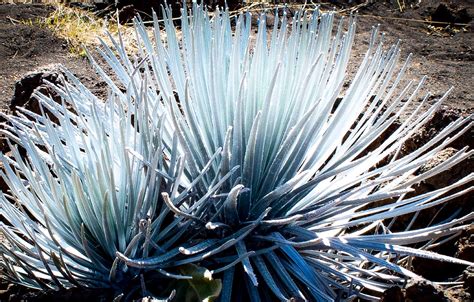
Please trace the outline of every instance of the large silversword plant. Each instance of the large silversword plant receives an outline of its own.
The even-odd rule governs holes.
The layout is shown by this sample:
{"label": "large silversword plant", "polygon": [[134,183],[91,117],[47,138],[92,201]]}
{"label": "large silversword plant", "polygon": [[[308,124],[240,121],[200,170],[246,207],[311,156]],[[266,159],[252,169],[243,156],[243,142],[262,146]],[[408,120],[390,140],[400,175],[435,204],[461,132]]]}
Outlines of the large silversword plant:
{"label": "large silversword plant", "polygon": [[[1,223],[3,235],[1,268],[7,279],[35,288],[82,286],[123,288],[136,279],[143,281],[160,279],[167,291],[178,283],[170,280],[192,278],[189,268],[204,268],[222,283],[219,301],[271,301],[297,298],[312,301],[334,301],[357,296],[374,301],[387,287],[402,285],[409,279],[422,279],[406,266],[412,255],[467,265],[474,264],[428,251],[434,245],[461,232],[474,214],[422,228],[393,229],[396,217],[437,206],[472,189],[459,189],[472,180],[472,174],[447,187],[415,196],[411,187],[473,155],[464,148],[433,169],[418,174],[417,170],[471,126],[468,118],[456,120],[419,149],[405,156],[398,155],[403,143],[430,119],[444,97],[424,112],[424,101],[411,113],[406,108],[416,100],[423,81],[397,89],[409,62],[398,69],[399,45],[384,50],[375,30],[359,69],[346,90],[342,90],[356,25],[351,17],[346,33],[342,22],[334,29],[332,13],[299,12],[290,20],[276,13],[272,31],[268,32],[265,15],[259,17],[258,33],[254,36],[249,12],[232,18],[226,10],[211,15],[195,4],[190,15],[183,10],[180,30],[175,29],[170,11],[165,9],[163,22],[155,19],[151,36],[140,20],[135,21],[139,52],[133,57],[127,55],[121,39],[112,39],[113,49],[103,42],[99,52],[116,75],[112,78],[91,58],[93,64],[110,89],[109,98],[103,103],[68,73],[69,82],[55,89],[64,101],[60,104],[38,93],[41,103],[55,119],[25,111],[16,117],[10,116],[6,134],[12,142],[13,157],[1,156],[5,168],[2,176],[11,189],[1,194],[1,213],[9,223]],[[391,127],[403,112],[407,117],[382,143],[372,144]],[[27,150],[22,157],[15,143]]]}

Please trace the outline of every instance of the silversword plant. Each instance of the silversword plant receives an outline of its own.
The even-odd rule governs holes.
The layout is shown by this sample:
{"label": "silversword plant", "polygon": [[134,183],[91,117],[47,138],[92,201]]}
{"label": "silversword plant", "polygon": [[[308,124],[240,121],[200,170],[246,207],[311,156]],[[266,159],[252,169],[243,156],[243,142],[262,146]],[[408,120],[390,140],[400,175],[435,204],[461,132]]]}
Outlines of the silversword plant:
{"label": "silversword plant", "polygon": [[[334,13],[298,11],[291,19],[276,12],[271,32],[267,30],[266,15],[261,14],[255,36],[250,12],[231,17],[227,10],[210,13],[194,3],[191,15],[183,9],[180,30],[176,29],[169,9],[163,9],[164,20],[155,19],[151,36],[139,18],[135,23],[138,51],[134,56],[127,55],[120,36],[112,40],[113,49],[103,42],[99,52],[116,75],[110,77],[91,56],[92,64],[111,90],[108,99],[103,103],[67,71],[64,86],[53,86],[63,101],[59,104],[42,94],[36,94],[42,105],[56,120],[24,110],[17,116],[7,116],[9,123],[3,133],[10,138],[13,157],[2,156],[4,171],[0,173],[11,189],[1,195],[1,213],[8,222],[0,226],[7,240],[0,245],[3,258],[0,266],[7,279],[34,288],[57,288],[74,286],[113,287],[120,291],[135,281],[160,280],[166,297],[177,280],[193,280],[189,267],[221,281],[219,301],[273,301],[293,298],[314,301],[333,301],[359,297],[375,301],[385,289],[419,277],[405,266],[413,256],[469,265],[473,263],[428,251],[430,247],[463,231],[474,214],[421,228],[392,229],[396,217],[440,205],[472,189],[458,189],[473,179],[472,174],[449,186],[414,196],[412,186],[461,162],[474,153],[465,148],[431,170],[415,174],[431,158],[471,127],[469,117],[456,120],[423,146],[408,155],[398,156],[404,142],[427,122],[446,96],[424,111],[427,98],[411,113],[407,108],[416,101],[423,81],[398,88],[410,59],[398,70],[400,52],[398,44],[385,50],[376,28],[359,68],[347,89],[343,89],[355,28],[355,17],[334,26]],[[403,113],[406,119],[379,144],[373,144]],[[26,150],[26,156],[21,156],[17,144]]]}

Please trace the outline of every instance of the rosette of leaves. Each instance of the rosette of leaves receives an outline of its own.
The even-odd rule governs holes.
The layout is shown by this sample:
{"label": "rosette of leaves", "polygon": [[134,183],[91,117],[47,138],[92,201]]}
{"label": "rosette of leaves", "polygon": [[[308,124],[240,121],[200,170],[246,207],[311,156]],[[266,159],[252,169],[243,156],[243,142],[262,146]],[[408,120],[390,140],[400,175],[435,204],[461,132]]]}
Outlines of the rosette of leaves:
{"label": "rosette of leaves", "polygon": [[[403,143],[426,123],[446,96],[425,111],[428,95],[414,111],[407,110],[418,97],[423,81],[398,89],[410,60],[397,69],[400,53],[398,44],[385,50],[375,28],[366,54],[350,84],[344,88],[347,67],[355,30],[355,20],[351,17],[345,32],[345,20],[334,26],[334,13],[298,11],[290,20],[285,13],[276,13],[271,31],[267,31],[266,14],[260,16],[255,37],[250,12],[233,17],[225,10],[210,14],[194,3],[191,15],[183,9],[178,32],[169,9],[163,9],[164,20],[155,19],[151,38],[140,19],[135,24],[138,41],[138,54],[128,56],[119,37],[111,49],[104,41],[99,52],[115,73],[117,83],[91,58],[99,74],[112,90],[104,109],[79,82],[61,95],[75,108],[67,111],[65,104],[54,105],[48,100],[42,101],[68,118],[75,113],[79,118],[65,124],[77,130],[73,143],[81,156],[78,164],[98,161],[82,159],[97,149],[86,149],[83,141],[94,134],[81,124],[83,119],[94,120],[98,133],[130,130],[129,135],[107,134],[98,140],[98,147],[110,138],[107,150],[118,148],[116,161],[100,161],[118,175],[141,175],[154,172],[161,180],[152,184],[143,182],[143,190],[155,190],[149,201],[156,207],[146,210],[152,236],[137,234],[145,244],[136,244],[130,235],[125,241],[130,243],[110,249],[107,255],[109,263],[102,275],[110,268],[111,274],[132,272],[136,275],[155,272],[184,279],[192,274],[179,274],[191,264],[205,268],[223,283],[219,301],[267,301],[297,299],[316,301],[331,301],[356,297],[373,300],[388,287],[421,278],[405,267],[411,257],[416,256],[468,265],[473,263],[428,251],[431,247],[460,233],[473,218],[473,214],[416,229],[413,223],[401,231],[392,228],[396,218],[442,204],[472,189],[458,189],[472,180],[472,174],[447,187],[419,195],[412,194],[412,186],[460,162],[473,154],[465,148],[431,170],[414,175],[419,168],[472,126],[468,117],[453,122],[426,144],[408,155],[399,156]],[[51,138],[62,134],[56,142],[60,147],[68,142],[61,127],[45,126],[52,134],[43,135],[36,152],[54,160],[58,151],[49,147]],[[10,267],[10,277],[20,268],[25,279],[32,279],[27,270],[17,267],[38,260],[38,252],[32,252],[30,258],[9,254],[3,265]],[[43,122],[43,116],[34,123],[23,121],[8,132],[22,142],[20,132],[32,136]],[[18,223],[4,229],[21,240],[26,235],[34,246],[37,231],[29,233]],[[408,115],[404,121],[379,144],[372,144],[387,131],[402,114]],[[67,152],[66,161],[57,159],[40,170],[47,171],[60,165],[67,167],[73,153]],[[125,193],[138,178],[123,177],[124,186],[114,190]],[[24,218],[29,215],[8,204],[8,216]],[[51,225],[45,214],[37,214],[41,231]],[[43,199],[35,203],[29,202],[34,213],[42,213]],[[43,241],[50,246],[58,246],[54,235],[48,234]],[[113,213],[110,202],[104,199],[101,213]],[[125,194],[131,203],[140,203],[142,195]],[[59,184],[66,183],[57,172],[44,179],[55,179]],[[135,162],[126,172],[123,165],[127,160]],[[89,261],[86,251],[78,244],[79,253]],[[25,182],[11,172],[6,178]],[[125,144],[118,136],[130,138],[133,143]],[[117,107],[120,113],[118,119],[110,116]],[[55,274],[43,269],[42,273],[49,278]],[[35,190],[28,185],[18,192]],[[17,171],[31,170],[31,163]],[[103,118],[87,118],[100,112]],[[43,256],[47,248],[35,248]],[[14,198],[23,204],[23,195]],[[127,250],[128,244],[137,248]],[[72,253],[68,259],[75,261]]]}
{"label": "rosette of leaves", "polygon": [[[420,149],[401,158],[398,153],[404,142],[428,121],[445,96],[426,111],[422,110],[428,96],[414,112],[406,109],[418,96],[423,80],[418,84],[411,82],[401,92],[395,93],[409,62],[396,69],[400,53],[398,44],[385,50],[375,28],[366,54],[349,86],[342,90],[355,29],[355,20],[351,17],[344,32],[344,20],[334,27],[334,13],[298,12],[289,20],[285,13],[275,13],[271,32],[267,27],[265,14],[260,16],[254,40],[251,15],[246,13],[231,17],[227,11],[217,11],[212,16],[195,5],[191,15],[184,11],[180,21],[181,28],[178,36],[169,10],[162,24],[155,18],[154,33],[151,39],[139,19],[135,24],[139,45],[139,57],[148,60],[141,74],[125,80],[123,84],[149,81],[169,113],[170,122],[176,131],[192,178],[208,163],[217,148],[222,147],[221,155],[206,176],[209,180],[232,173],[219,190],[228,197],[212,201],[196,199],[182,205],[171,196],[168,201],[176,214],[206,227],[197,229],[195,237],[179,249],[185,258],[164,265],[175,266],[193,262],[209,269],[224,280],[221,301],[237,300],[270,301],[297,298],[320,301],[329,301],[357,296],[372,300],[378,298],[364,289],[377,293],[395,284],[402,284],[409,278],[421,278],[402,266],[410,255],[470,265],[470,262],[439,255],[429,251],[430,246],[461,231],[465,222],[472,219],[472,214],[425,228],[390,231],[394,218],[441,204],[472,189],[455,190],[472,179],[471,175],[448,187],[417,196],[410,195],[412,185],[456,164],[473,153],[464,149],[434,169],[413,177],[414,172],[470,126],[469,119],[460,119],[450,125]],[[163,267],[162,257],[133,258],[117,254],[127,265],[140,268]],[[403,123],[380,144],[367,152],[369,146],[389,128],[403,112],[409,114]],[[107,47],[104,56],[119,76],[126,67]],[[414,243],[426,243],[420,248],[413,248]]]}
{"label": "rosette of leaves", "polygon": [[[2,154],[1,159],[4,168],[0,173],[10,189],[0,194],[1,215],[8,223],[1,222],[1,230],[6,239],[0,244],[2,278],[35,289],[59,289],[77,286],[112,288],[117,293],[133,294],[139,289],[147,282],[164,279],[190,280],[193,276],[181,274],[176,268],[170,272],[160,269],[149,272],[120,265],[115,256],[118,251],[133,258],[165,253],[169,259],[174,258],[173,248],[185,242],[190,222],[173,214],[163,201],[161,195],[168,194],[184,199],[200,184],[199,177],[191,181],[182,172],[183,156],[178,154],[176,144],[167,145],[162,132],[163,117],[147,105],[145,97],[140,103],[133,101],[130,95],[111,95],[105,103],[95,97],[66,70],[70,83],[66,81],[62,87],[51,85],[62,100],[60,104],[42,94],[37,94],[43,113],[39,114],[20,108],[18,116],[4,116],[9,121],[2,133],[8,138],[12,155],[8,157]],[[161,286],[164,291],[168,285]]]}

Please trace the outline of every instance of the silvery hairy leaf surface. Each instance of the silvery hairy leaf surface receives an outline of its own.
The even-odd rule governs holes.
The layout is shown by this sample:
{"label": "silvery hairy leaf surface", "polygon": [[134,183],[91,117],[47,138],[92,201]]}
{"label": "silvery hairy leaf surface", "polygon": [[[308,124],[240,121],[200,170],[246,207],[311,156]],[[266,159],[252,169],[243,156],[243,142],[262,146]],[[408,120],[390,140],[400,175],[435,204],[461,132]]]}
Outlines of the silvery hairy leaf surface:
{"label": "silvery hairy leaf surface", "polygon": [[[312,301],[335,301],[359,297],[375,301],[385,289],[420,277],[405,267],[412,256],[469,265],[473,263],[431,252],[430,247],[463,231],[473,218],[473,213],[422,228],[393,229],[397,217],[440,205],[473,189],[464,185],[472,181],[472,174],[449,186],[414,196],[412,186],[463,161],[473,153],[465,148],[431,170],[415,174],[418,169],[472,126],[469,118],[459,118],[423,146],[408,155],[398,156],[403,144],[427,122],[446,96],[425,110],[427,95],[415,111],[408,111],[409,105],[418,99],[423,81],[399,88],[410,59],[400,64],[400,46],[384,47],[376,28],[358,70],[347,88],[343,87],[355,33],[355,17],[337,22],[333,13],[299,11],[290,19],[284,10],[276,14],[270,31],[263,13],[255,29],[250,12],[232,16],[225,10],[209,13],[195,3],[191,11],[183,10],[178,31],[169,9],[164,9],[165,20],[155,18],[151,34],[139,18],[134,22],[139,51],[128,56],[120,36],[112,40],[113,48],[103,41],[99,53],[115,74],[110,76],[91,56],[92,63],[111,91],[106,101],[99,100],[69,72],[63,86],[53,86],[63,101],[59,104],[42,94],[37,95],[44,109],[57,119],[23,110],[19,116],[7,116],[10,125],[2,132],[10,139],[14,156],[1,158],[5,169],[1,174],[11,189],[1,195],[1,212],[8,222],[0,226],[7,239],[0,247],[4,257],[0,265],[8,279],[37,289],[83,286],[120,288],[138,277],[156,272],[165,281],[192,278],[179,272],[181,267],[192,264],[207,269],[213,278],[223,280],[219,301],[273,301],[294,298]],[[372,145],[404,114],[406,118],[380,144]],[[20,155],[17,145],[26,150],[26,156]]]}

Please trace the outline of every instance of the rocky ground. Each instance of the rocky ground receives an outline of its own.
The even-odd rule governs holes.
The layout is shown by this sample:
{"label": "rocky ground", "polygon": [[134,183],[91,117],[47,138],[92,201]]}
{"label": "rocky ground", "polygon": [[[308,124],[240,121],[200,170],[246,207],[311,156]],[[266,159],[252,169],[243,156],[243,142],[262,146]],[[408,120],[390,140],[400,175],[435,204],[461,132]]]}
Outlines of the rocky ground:
{"label": "rocky ground", "polygon": [[[25,76],[25,74],[38,70],[49,69],[50,65],[59,64],[64,65],[80,78],[82,82],[94,91],[99,91],[102,86],[101,82],[97,80],[95,73],[88,63],[87,59],[69,53],[66,41],[58,37],[51,31],[45,28],[41,28],[33,22],[37,18],[42,18],[47,16],[53,11],[54,7],[38,4],[28,5],[0,4],[0,109],[6,110],[11,104],[14,93],[15,83]],[[28,20],[32,20],[33,24],[30,24]]]}
{"label": "rocky ground", "polygon": [[[401,10],[396,1],[355,1],[349,6],[346,1],[332,1],[332,5],[344,16],[358,8],[358,31],[349,73],[353,74],[367,46],[370,28],[380,23],[380,30],[385,32],[387,45],[402,39],[402,58],[414,53],[412,65],[406,80],[417,79],[424,75],[429,76],[423,91],[432,93],[433,101],[438,98],[450,87],[454,88],[443,109],[437,113],[431,122],[406,144],[403,152],[409,152],[424,143],[448,124],[460,116],[466,116],[474,112],[472,81],[474,77],[473,53],[474,41],[473,25],[474,7],[471,0],[449,1],[426,0],[416,1],[404,0],[405,7]],[[42,84],[43,79],[54,81],[56,76],[54,64],[62,64],[76,74],[86,86],[99,95],[106,95],[104,84],[98,80],[86,59],[70,54],[65,41],[49,30],[40,28],[27,21],[49,15],[54,8],[43,5],[22,5],[0,4],[0,110],[9,110],[15,105],[33,106],[29,98],[33,90]],[[436,281],[465,281],[464,286],[454,286],[447,290],[425,283],[410,284],[406,289],[393,288],[385,293],[382,301],[472,301],[474,296],[474,271],[453,265],[417,259],[412,263],[416,273]],[[67,297],[71,301],[83,298],[84,292],[70,292],[61,294],[45,293],[37,294],[2,283],[0,287],[0,301],[59,301]],[[445,186],[473,172],[473,158],[464,164],[424,182],[415,189],[420,193]],[[474,229],[440,247],[439,252],[474,261]],[[472,194],[450,202],[440,213],[438,219],[449,216],[454,210],[461,209],[462,213],[473,212]],[[428,164],[427,168],[437,165],[444,157],[466,145],[473,147],[473,130],[464,135]],[[99,295],[93,291],[87,300],[108,299],[107,293]],[[427,223],[437,211],[422,214],[420,223]],[[426,19],[440,23],[425,23]],[[41,70],[26,77],[25,74]]]}

